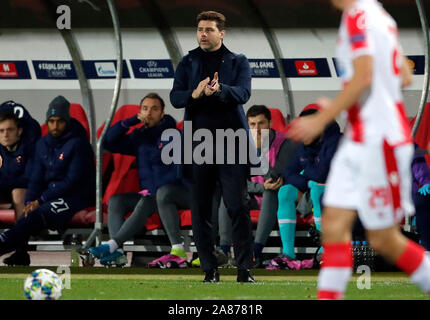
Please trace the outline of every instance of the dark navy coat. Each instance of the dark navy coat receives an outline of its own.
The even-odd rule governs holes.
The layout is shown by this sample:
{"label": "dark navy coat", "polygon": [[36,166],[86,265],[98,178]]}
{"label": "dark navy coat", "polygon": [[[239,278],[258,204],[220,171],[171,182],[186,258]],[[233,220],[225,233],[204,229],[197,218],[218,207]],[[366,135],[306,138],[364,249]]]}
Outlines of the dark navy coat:
{"label": "dark navy coat", "polygon": [[339,141],[342,136],[339,126],[336,122],[332,122],[325,130],[322,136],[322,139],[310,145],[306,146],[302,143],[298,143],[295,156],[292,162],[286,168],[283,175],[284,185],[291,184],[303,192],[308,190],[308,181],[312,180],[319,183],[325,183],[329,172],[331,161],[337,149]]}
{"label": "dark navy coat", "polygon": [[[233,53],[225,48],[218,76],[221,88],[221,92],[219,96],[213,98],[219,103],[220,107],[229,107],[233,109],[236,114],[236,118],[241,122],[233,124],[233,127],[239,127],[248,129],[248,123],[242,105],[248,101],[251,95],[251,71],[249,63],[245,55]],[[199,48],[191,51],[185,56],[181,60],[175,72],[173,87],[170,93],[170,100],[174,108],[185,108],[184,120],[191,120],[190,114],[190,110],[196,102],[192,97],[192,92],[204,78],[201,58],[199,54]],[[225,121],[230,120],[226,116]]]}
{"label": "dark navy coat", "polygon": [[151,128],[143,127],[133,130],[130,134],[126,134],[130,126],[137,125],[140,121],[137,115],[122,122],[118,122],[107,130],[103,146],[104,148],[113,153],[118,153],[135,156],[137,160],[140,188],[148,190],[151,194],[155,195],[158,188],[167,184],[176,184],[180,183],[177,177],[177,167],[173,164],[164,164],[161,157],[162,147],[169,142],[161,142],[161,135],[165,129],[176,129],[176,122],[174,118],[169,115],[164,115],[159,124]]}
{"label": "dark navy coat", "polygon": [[76,120],[71,118],[65,133],[60,138],[55,138],[48,134],[40,139],[37,144],[31,177],[26,195],[26,203],[33,201],[38,200],[40,204],[55,199],[72,195],[80,195],[85,203],[94,197],[95,191],[95,169],[94,154],[91,146],[86,136],[86,132],[82,125]]}
{"label": "dark navy coat", "polygon": [[0,105],[0,113],[14,113],[19,119],[23,129],[21,137],[16,150],[14,151],[8,151],[6,147],[0,145],[0,155],[2,159],[2,165],[0,169],[0,190],[11,190],[15,188],[27,188],[28,184],[28,180],[31,173],[31,164],[35,149],[36,143],[41,136],[41,129],[39,123],[33,118],[31,116],[24,106],[13,101],[6,101]]}

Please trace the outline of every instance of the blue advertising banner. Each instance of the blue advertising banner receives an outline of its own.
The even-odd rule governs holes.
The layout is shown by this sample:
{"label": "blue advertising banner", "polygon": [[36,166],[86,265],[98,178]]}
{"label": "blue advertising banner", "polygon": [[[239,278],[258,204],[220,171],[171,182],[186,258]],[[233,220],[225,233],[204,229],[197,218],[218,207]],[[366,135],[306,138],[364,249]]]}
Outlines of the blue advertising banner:
{"label": "blue advertising banner", "polygon": [[148,60],[134,59],[130,59],[131,64],[133,72],[135,78],[155,79],[168,78],[174,78],[174,71],[173,66],[171,60],[167,59],[156,59]]}
{"label": "blue advertising banner", "polygon": [[251,70],[251,74],[253,78],[279,78],[280,75],[276,63],[275,59],[248,59],[250,64]]}
{"label": "blue advertising banner", "polygon": [[282,62],[286,76],[287,77],[296,78],[319,77],[331,77],[331,74],[328,63],[326,58],[313,58],[305,59],[299,58],[301,59],[282,59]]}
{"label": "blue advertising banner", "polygon": [[31,79],[31,76],[29,70],[28,65],[26,61],[0,61],[0,79]]}
{"label": "blue advertising banner", "polygon": [[[425,56],[412,55],[411,56],[407,56],[407,58],[414,75],[422,75],[424,74],[425,64]],[[337,76],[340,77],[342,73],[342,71],[338,63],[336,58],[332,58],[336,69]]]}
{"label": "blue advertising banner", "polygon": [[425,65],[425,58],[422,54],[422,56],[413,55],[411,56],[407,56],[408,60],[409,63],[412,68],[414,74],[417,75],[424,75]]}
{"label": "blue advertising banner", "polygon": [[335,68],[337,77],[341,77],[343,73],[343,71],[340,65],[337,60],[337,58],[332,58]]}
{"label": "blue advertising banner", "polygon": [[[112,79],[116,77],[117,64],[116,60],[83,60],[82,63],[86,77],[89,79]],[[122,78],[130,78],[130,74],[126,63],[123,59],[123,73]]]}
{"label": "blue advertising banner", "polygon": [[63,79],[77,79],[77,75],[72,61],[60,61],[34,60],[32,61],[36,76],[37,79],[56,79],[54,80]]}

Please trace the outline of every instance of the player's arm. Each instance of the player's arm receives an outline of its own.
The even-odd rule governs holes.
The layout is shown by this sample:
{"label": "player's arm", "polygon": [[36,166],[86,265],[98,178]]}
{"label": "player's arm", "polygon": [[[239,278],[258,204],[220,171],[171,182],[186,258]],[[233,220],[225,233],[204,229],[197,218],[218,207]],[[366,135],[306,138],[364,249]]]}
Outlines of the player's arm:
{"label": "player's arm", "polygon": [[348,109],[356,103],[364,92],[371,86],[373,69],[373,58],[367,54],[363,56],[360,56],[353,61],[354,69],[354,75],[344,88],[335,99],[331,101],[323,100],[322,105],[323,108],[318,115],[325,128],[326,125],[335,120],[338,115],[343,111]]}
{"label": "player's arm", "polygon": [[295,140],[303,141],[305,144],[310,142],[323,131],[330,122],[335,120],[338,115],[343,111],[348,109],[354,105],[359,99],[362,94],[371,86],[373,70],[373,58],[369,55],[362,55],[353,60],[354,74],[351,80],[345,85],[344,89],[340,92],[336,98],[332,100],[324,98],[317,101],[317,102],[322,108],[318,113],[303,118],[299,118],[295,120],[287,134]]}

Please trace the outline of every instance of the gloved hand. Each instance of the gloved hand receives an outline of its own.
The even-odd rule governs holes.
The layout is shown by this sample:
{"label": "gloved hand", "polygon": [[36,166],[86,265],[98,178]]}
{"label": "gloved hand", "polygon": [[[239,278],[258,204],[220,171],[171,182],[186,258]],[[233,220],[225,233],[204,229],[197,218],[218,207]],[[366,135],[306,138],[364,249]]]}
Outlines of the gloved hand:
{"label": "gloved hand", "polygon": [[318,183],[312,180],[309,180],[308,182],[308,186],[310,189],[317,185],[318,185]]}
{"label": "gloved hand", "polygon": [[130,127],[136,125],[140,123],[140,121],[137,116],[138,115],[136,115],[132,117],[124,120],[122,121],[122,125],[125,127]]}
{"label": "gloved hand", "polygon": [[427,195],[430,195],[430,184],[427,184],[423,186],[417,191],[422,195],[425,196]]}

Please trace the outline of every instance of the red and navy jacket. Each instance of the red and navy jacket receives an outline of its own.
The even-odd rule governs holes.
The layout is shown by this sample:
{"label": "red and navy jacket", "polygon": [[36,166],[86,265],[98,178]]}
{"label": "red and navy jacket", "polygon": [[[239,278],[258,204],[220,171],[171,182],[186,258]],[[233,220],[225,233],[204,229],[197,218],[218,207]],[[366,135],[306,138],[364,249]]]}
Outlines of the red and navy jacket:
{"label": "red and navy jacket", "polygon": [[91,146],[86,136],[86,132],[83,126],[75,119],[71,118],[64,134],[60,138],[55,138],[48,133],[37,142],[31,177],[26,195],[26,203],[33,201],[38,200],[40,204],[55,199],[73,195],[79,195],[84,203],[94,199],[95,189],[95,171],[94,154]]}
{"label": "red and navy jacket", "polygon": [[113,153],[118,153],[128,155],[135,156],[137,160],[138,171],[140,187],[144,190],[148,190],[150,194],[155,195],[157,190],[162,186],[168,184],[180,184],[180,180],[178,179],[177,168],[173,163],[168,165],[162,162],[161,153],[164,145],[170,142],[161,142],[161,136],[164,130],[169,129],[176,129],[176,122],[174,118],[169,115],[164,115],[159,124],[150,128],[144,126],[133,130],[130,134],[126,134],[130,127],[136,125],[140,122],[137,115],[123,121],[118,122],[107,130],[103,146],[104,148]]}

